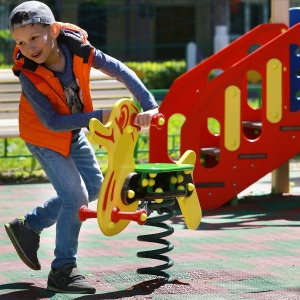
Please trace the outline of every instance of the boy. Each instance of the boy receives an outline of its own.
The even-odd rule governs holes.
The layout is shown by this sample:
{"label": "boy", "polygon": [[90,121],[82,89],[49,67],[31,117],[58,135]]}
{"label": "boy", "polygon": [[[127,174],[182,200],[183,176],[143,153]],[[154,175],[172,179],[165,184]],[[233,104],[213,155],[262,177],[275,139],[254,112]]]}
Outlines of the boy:
{"label": "boy", "polygon": [[103,178],[102,174],[93,151],[81,128],[87,127],[91,118],[97,118],[105,125],[110,112],[106,110],[93,111],[89,87],[89,75],[91,66],[98,69],[124,83],[141,105],[144,111],[136,116],[134,123],[139,126],[149,126],[153,115],[158,114],[158,106],[154,99],[134,73],[119,61],[103,53],[89,44],[86,32],[75,25],[56,22],[52,12],[48,6],[38,1],[26,1],[16,7],[11,13],[9,19],[9,26],[12,36],[16,42],[13,72],[19,78],[22,88],[19,110],[19,121],[20,137],[25,141],[28,148],[41,165],[56,191],[56,195],[21,218],[16,219],[4,226],[21,260],[29,267],[35,270],[40,270],[41,266],[37,256],[41,231],[56,223],[56,243],[54,253],[55,258],[51,264],[51,270],[48,277],[47,289],[57,292],[68,293],[95,293],[96,289],[88,283],[78,269],[76,264],[79,232],[82,224],[78,216],[79,207],[97,199]]}

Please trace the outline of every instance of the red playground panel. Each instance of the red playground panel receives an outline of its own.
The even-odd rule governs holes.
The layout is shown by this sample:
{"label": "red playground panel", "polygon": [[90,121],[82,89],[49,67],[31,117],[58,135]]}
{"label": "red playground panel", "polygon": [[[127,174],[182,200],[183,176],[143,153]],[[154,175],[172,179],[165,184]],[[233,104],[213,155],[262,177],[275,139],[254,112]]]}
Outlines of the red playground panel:
{"label": "red playground panel", "polygon": [[[195,167],[193,174],[199,200],[203,209],[210,209],[219,207],[232,199],[239,193],[268,173],[277,168],[299,152],[300,146],[300,112],[291,112],[290,76],[297,75],[290,72],[290,59],[299,60],[298,55],[291,50],[299,43],[300,25],[296,25],[290,28],[282,24],[265,24],[257,27],[203,62],[177,79],[166,96],[160,108],[160,112],[164,114],[167,124],[170,117],[177,113],[185,115],[186,120],[181,129],[180,152],[183,153],[189,149],[193,150],[197,156]],[[168,125],[160,131],[150,130],[150,161],[161,162],[167,162],[171,160],[168,154]],[[248,83],[247,74],[250,70],[261,74],[261,107],[254,109],[248,105]],[[220,123],[220,133],[212,134],[208,129],[207,123],[209,118],[215,118]],[[224,70],[221,74],[212,80],[208,80],[209,73],[216,69]],[[249,54],[249,48],[254,45],[261,45],[258,49]]]}

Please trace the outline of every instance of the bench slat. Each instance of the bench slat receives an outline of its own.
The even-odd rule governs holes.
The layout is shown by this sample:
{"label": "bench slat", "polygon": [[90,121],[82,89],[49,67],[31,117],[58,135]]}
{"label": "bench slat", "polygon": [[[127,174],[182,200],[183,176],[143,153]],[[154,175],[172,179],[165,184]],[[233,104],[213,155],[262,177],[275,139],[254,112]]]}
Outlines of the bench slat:
{"label": "bench slat", "polygon": [[[13,111],[15,112],[0,112],[0,120],[14,119],[18,119],[18,111]],[[0,133],[1,131],[1,125],[0,127]],[[1,133],[0,136],[1,138]]]}
{"label": "bench slat", "polygon": [[[116,101],[120,98],[128,98],[132,97],[132,94],[126,89],[116,89],[104,90],[98,89],[100,90],[93,90],[91,91],[92,99],[103,99],[104,102],[105,100],[106,99],[115,98]],[[18,106],[20,98],[20,93],[9,93],[5,94],[0,94],[0,111],[2,111],[8,107]],[[8,105],[11,103],[12,105]]]}
{"label": "bench slat", "polygon": [[20,83],[16,82],[10,83],[2,83],[0,78],[0,90],[1,102],[2,100],[2,94],[11,93],[20,93],[21,89]]}
{"label": "bench slat", "polygon": [[[119,82],[115,80],[91,80],[90,84],[91,90],[101,90],[120,89],[127,90],[123,83]],[[2,83],[0,78],[0,92],[1,102],[3,98],[4,100],[5,94],[15,93],[19,94],[21,90],[21,88],[20,83],[16,82],[12,83]]]}
{"label": "bench slat", "polygon": [[[16,77],[13,73],[11,69],[1,69],[0,72],[0,82],[3,83],[18,82],[18,77]],[[97,79],[104,80],[111,79],[111,77],[104,73],[100,71],[93,68],[92,68],[90,73],[90,77],[95,80]]]}

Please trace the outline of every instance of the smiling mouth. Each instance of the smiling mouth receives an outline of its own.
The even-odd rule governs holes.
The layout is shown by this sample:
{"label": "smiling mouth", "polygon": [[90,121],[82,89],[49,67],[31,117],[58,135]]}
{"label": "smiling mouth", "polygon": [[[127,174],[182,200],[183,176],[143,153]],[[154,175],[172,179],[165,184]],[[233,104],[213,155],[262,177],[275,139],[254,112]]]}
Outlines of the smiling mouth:
{"label": "smiling mouth", "polygon": [[43,51],[40,51],[32,55],[32,58],[36,59],[39,58],[42,52]]}

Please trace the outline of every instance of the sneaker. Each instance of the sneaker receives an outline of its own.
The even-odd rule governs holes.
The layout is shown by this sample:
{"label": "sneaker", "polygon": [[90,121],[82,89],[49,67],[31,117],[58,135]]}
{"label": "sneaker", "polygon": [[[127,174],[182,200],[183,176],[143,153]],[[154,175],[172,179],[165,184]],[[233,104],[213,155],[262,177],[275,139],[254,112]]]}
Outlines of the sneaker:
{"label": "sneaker", "polygon": [[96,288],[91,285],[86,281],[84,276],[80,272],[78,268],[76,263],[71,263],[65,265],[58,269],[52,269],[49,274],[48,279],[48,284],[47,289],[51,291],[62,293],[87,294],[93,294],[96,292]]}
{"label": "sneaker", "polygon": [[41,270],[41,265],[37,257],[37,252],[39,248],[40,236],[25,225],[25,217],[21,217],[23,218],[18,218],[9,223],[5,224],[5,229],[9,237],[19,256],[24,263],[29,267],[34,270]]}

